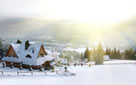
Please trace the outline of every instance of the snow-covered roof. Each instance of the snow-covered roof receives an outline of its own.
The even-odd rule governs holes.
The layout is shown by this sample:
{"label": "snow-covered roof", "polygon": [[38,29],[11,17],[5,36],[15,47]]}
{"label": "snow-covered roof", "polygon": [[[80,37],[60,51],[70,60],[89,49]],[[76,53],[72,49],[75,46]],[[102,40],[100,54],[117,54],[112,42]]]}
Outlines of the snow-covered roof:
{"label": "snow-covered roof", "polygon": [[104,55],[104,59],[105,61],[109,61],[110,60],[110,56],[108,55]]}
{"label": "snow-covered roof", "polygon": [[37,65],[41,65],[42,64],[46,61],[50,61],[54,59],[54,57],[48,55],[43,57],[42,57],[37,60]]}
{"label": "snow-covered roof", "polygon": [[30,44],[30,45],[26,51],[25,48],[25,44],[11,44],[12,47],[16,53],[17,56],[19,57],[23,57],[29,55],[33,58],[34,57],[35,58],[36,56],[37,58],[41,47],[41,44]]}

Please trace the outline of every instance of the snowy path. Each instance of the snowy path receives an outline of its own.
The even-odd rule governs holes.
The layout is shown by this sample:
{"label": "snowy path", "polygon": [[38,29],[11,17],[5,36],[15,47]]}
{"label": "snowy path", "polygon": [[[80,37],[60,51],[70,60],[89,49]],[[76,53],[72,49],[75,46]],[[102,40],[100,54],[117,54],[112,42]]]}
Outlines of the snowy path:
{"label": "snowy path", "polygon": [[24,76],[6,77],[0,77],[0,85],[136,85],[136,64],[126,64],[122,65],[103,65],[93,66],[90,68],[87,66],[82,67],[80,66],[74,67],[72,66],[68,68],[71,72],[76,73],[76,76],[56,76],[54,75],[50,76],[46,75],[48,76],[43,75],[39,76]]}

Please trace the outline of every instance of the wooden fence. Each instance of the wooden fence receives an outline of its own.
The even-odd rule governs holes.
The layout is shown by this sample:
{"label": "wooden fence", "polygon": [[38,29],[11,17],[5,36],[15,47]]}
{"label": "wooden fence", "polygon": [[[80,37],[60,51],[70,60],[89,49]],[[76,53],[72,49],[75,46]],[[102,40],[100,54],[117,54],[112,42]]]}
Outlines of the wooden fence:
{"label": "wooden fence", "polygon": [[[14,74],[18,76],[23,75],[34,75],[34,73],[38,73],[36,72],[31,71],[27,72],[14,72],[4,71],[0,71],[0,75],[3,76],[8,74],[5,73],[11,73],[7,75],[9,76],[13,73],[16,73]],[[46,74],[45,70],[44,72],[38,72],[39,73],[43,73],[45,76]]]}

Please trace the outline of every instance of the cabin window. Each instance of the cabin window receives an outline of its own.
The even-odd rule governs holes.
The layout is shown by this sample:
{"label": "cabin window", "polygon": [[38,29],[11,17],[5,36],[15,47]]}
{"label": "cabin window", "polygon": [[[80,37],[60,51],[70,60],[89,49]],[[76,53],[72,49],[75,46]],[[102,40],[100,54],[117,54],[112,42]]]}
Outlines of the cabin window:
{"label": "cabin window", "polygon": [[17,58],[17,56],[13,56],[11,57]]}
{"label": "cabin window", "polygon": [[32,50],[32,53],[34,53],[34,50]]}
{"label": "cabin window", "polygon": [[28,51],[31,51],[34,55],[34,49],[32,48]]}
{"label": "cabin window", "polygon": [[50,61],[51,63],[56,61],[54,59]]}
{"label": "cabin window", "polygon": [[40,53],[40,56],[43,57],[45,55],[42,53]]}
{"label": "cabin window", "polygon": [[26,58],[33,58],[29,55],[27,55]]}

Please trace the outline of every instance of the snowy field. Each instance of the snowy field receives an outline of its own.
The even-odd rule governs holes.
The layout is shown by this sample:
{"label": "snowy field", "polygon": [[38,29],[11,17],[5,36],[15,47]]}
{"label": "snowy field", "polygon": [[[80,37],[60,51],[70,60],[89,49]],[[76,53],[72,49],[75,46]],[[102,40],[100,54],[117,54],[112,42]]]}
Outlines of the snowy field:
{"label": "snowy field", "polygon": [[15,69],[9,70],[9,68],[0,68],[0,70],[10,71],[12,74],[12,76],[8,76],[8,72],[7,75],[3,76],[0,75],[0,85],[136,85],[136,61],[119,61],[116,60],[112,61],[106,61],[105,64],[107,65],[94,65],[90,67],[88,65],[82,66],[84,67],[78,66],[75,67],[73,66],[68,67],[68,70],[71,72],[76,73],[76,76],[64,76],[56,75],[56,73],[47,72],[47,74],[45,74],[38,72],[34,73],[34,75],[28,74],[24,76],[22,75],[18,76],[14,75],[17,73],[13,72],[18,69]]}

